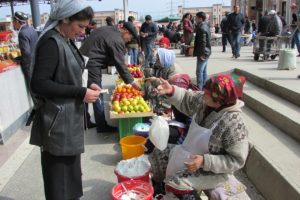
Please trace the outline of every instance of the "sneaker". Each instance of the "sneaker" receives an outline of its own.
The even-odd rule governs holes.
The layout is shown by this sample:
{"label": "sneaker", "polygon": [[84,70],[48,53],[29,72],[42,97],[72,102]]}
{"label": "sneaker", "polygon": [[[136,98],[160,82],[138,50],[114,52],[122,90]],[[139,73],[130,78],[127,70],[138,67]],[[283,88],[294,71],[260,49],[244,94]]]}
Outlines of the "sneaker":
{"label": "sneaker", "polygon": [[300,79],[300,75],[298,75],[299,80]]}
{"label": "sneaker", "polygon": [[300,54],[299,54],[295,57],[300,57]]}
{"label": "sneaker", "polygon": [[97,127],[97,133],[102,133],[117,132],[118,130],[118,129],[114,127],[107,125],[103,127]]}

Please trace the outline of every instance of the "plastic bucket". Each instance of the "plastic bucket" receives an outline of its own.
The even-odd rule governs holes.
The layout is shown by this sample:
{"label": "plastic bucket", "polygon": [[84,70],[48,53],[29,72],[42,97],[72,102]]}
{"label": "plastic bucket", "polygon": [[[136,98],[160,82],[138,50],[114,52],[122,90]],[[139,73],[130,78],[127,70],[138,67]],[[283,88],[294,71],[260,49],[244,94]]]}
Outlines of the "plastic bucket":
{"label": "plastic bucket", "polygon": [[146,182],[150,182],[150,178],[149,176],[150,172],[150,168],[144,175],[140,176],[132,177],[128,177],[120,174],[115,170],[114,172],[116,175],[119,183],[122,182],[130,180],[140,180]]}
{"label": "plastic bucket", "polygon": [[137,195],[137,197],[133,199],[136,200],[152,200],[152,195],[153,197],[154,190],[150,183],[145,182],[140,180],[131,180],[120,183],[119,183],[113,187],[112,192],[112,199],[115,200],[121,200],[123,195],[129,195],[129,193],[133,193]]}
{"label": "plastic bucket", "polygon": [[122,156],[124,160],[127,159],[134,158],[132,157],[137,157],[143,154],[145,150],[144,147],[146,140],[144,137],[140,136],[127,136],[123,138],[120,141],[122,152]]}

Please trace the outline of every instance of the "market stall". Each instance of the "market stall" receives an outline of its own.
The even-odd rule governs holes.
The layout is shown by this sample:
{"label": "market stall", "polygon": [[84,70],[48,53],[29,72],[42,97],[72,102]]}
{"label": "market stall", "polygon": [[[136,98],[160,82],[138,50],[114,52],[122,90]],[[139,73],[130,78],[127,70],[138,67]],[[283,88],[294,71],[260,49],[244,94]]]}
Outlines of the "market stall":
{"label": "market stall", "polygon": [[[142,123],[144,118],[154,116],[153,111],[150,103],[145,101],[143,97],[144,95],[143,91],[139,91],[134,88],[128,84],[124,84],[122,80],[118,79],[116,82],[116,86],[111,97],[110,114],[110,119],[118,119],[119,133],[120,138],[122,138],[129,135],[133,135],[133,126],[137,123]],[[140,66],[136,66],[128,65],[129,70],[137,83],[139,82],[143,89],[144,78]]]}
{"label": "market stall", "polygon": [[15,61],[16,58],[20,56],[20,51],[15,43],[11,41],[12,35],[12,31],[7,31],[5,32],[0,32],[0,85],[2,86],[0,92],[0,97],[2,97],[0,103],[0,144],[5,143],[11,135],[13,135],[24,123],[27,117],[28,111],[32,105],[30,96],[27,90],[23,74],[19,65]]}

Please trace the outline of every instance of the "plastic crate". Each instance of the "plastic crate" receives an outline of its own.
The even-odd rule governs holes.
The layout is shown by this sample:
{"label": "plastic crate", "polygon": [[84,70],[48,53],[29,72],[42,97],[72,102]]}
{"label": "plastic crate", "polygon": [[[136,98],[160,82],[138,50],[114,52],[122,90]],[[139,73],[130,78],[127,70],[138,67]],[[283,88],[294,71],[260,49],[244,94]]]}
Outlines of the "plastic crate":
{"label": "plastic crate", "polygon": [[133,130],[134,125],[138,123],[142,123],[143,121],[144,120],[140,117],[138,118],[125,118],[119,119],[119,126],[118,131],[119,129],[119,135],[120,139],[126,136],[134,135]]}

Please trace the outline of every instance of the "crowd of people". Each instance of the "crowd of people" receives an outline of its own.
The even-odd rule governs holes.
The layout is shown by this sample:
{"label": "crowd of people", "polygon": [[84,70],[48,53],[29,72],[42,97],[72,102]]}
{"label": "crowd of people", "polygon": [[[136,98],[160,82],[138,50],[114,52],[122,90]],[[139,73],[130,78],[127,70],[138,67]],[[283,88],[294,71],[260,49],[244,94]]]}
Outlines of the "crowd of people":
{"label": "crowd of people", "polygon": [[[49,20],[39,37],[35,31],[26,24],[27,17],[24,13],[16,12],[14,18],[14,28],[19,31],[19,42],[22,55],[21,65],[35,104],[33,111],[30,143],[41,148],[41,161],[46,199],[78,199],[83,195],[81,173],[81,155],[84,151],[84,133],[86,128],[96,127],[97,132],[115,132],[116,128],[109,126],[105,119],[102,91],[102,69],[114,65],[122,80],[136,89],[140,90],[140,85],[134,79],[126,66],[124,56],[129,55],[131,64],[141,64],[147,79],[146,88],[154,85],[154,91],[170,103],[178,121],[184,124],[186,132],[176,130],[173,139],[165,150],[152,149],[149,156],[153,171],[153,182],[157,194],[163,187],[165,191],[171,192],[181,199],[200,199],[197,192],[204,191],[213,200],[226,199],[228,194],[221,189],[226,185],[238,182],[230,175],[244,166],[250,147],[247,129],[241,114],[244,103],[241,99],[245,78],[226,74],[220,74],[208,78],[207,67],[211,52],[211,29],[205,12],[198,12],[194,17],[189,13],[184,14],[179,26],[171,21],[167,26],[158,27],[150,15],[145,15],[145,20],[139,29],[135,25],[135,17],[129,16],[127,22],[121,21],[116,25],[111,17],[106,18],[107,26],[97,28],[93,19],[94,11],[84,0],[65,0],[56,2],[51,11]],[[226,13],[220,24],[214,24],[214,33],[222,35],[222,52],[226,51],[227,42],[231,44],[232,58],[240,58],[241,38],[242,33],[266,36],[276,36],[283,32],[284,20],[272,9],[259,19],[258,27],[240,12],[239,5],[234,5],[232,13]],[[197,58],[196,71],[196,84],[192,85],[190,76],[176,72],[174,65],[175,55],[173,51],[168,49],[171,43],[176,43],[180,41],[189,46],[193,46],[193,56]],[[179,163],[186,168],[178,171],[171,170],[170,162],[179,162],[178,154],[185,151],[190,153],[189,160]],[[293,44],[300,51],[300,43],[299,29],[295,30],[293,37]],[[88,103],[93,104],[96,125],[92,123],[88,111]],[[75,43],[78,37],[84,35],[82,46],[78,49]],[[160,48],[155,47],[158,34],[162,35],[158,41]],[[293,15],[292,25],[296,24],[297,18]],[[140,62],[139,56],[143,56],[144,52],[144,63]],[[87,80],[83,75],[87,75]]]}

